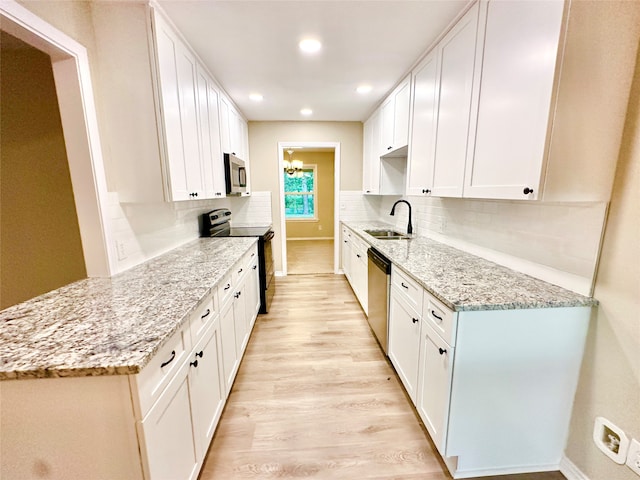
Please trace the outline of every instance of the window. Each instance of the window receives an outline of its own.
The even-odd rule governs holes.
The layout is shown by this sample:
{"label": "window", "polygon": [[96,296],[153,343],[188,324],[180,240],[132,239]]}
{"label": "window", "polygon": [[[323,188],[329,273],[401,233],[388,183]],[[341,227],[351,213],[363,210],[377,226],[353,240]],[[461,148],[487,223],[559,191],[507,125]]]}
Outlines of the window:
{"label": "window", "polygon": [[285,220],[317,220],[317,170],[316,165],[304,165],[301,171],[291,175],[283,171],[284,179],[285,205]]}

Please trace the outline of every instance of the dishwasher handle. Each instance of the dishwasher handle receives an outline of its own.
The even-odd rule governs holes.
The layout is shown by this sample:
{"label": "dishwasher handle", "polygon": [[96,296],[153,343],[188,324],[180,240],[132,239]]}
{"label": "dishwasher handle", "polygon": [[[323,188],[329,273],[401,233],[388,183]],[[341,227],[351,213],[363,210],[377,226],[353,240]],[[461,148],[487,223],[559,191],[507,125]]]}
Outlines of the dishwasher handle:
{"label": "dishwasher handle", "polygon": [[384,256],[384,255],[374,248],[370,247],[367,251],[367,254],[369,261],[373,262],[378,268],[388,275],[391,273],[391,261]]}

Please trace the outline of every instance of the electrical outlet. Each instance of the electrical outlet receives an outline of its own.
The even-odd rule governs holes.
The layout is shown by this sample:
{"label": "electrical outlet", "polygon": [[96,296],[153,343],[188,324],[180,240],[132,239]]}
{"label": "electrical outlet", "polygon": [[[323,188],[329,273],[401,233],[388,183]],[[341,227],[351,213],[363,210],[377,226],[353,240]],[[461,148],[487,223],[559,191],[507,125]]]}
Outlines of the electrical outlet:
{"label": "electrical outlet", "polygon": [[125,246],[124,242],[120,240],[116,240],[117,257],[119,261],[121,261],[127,258],[127,255]]}
{"label": "electrical outlet", "polygon": [[630,445],[628,452],[626,461],[626,465],[638,475],[640,476],[640,443],[638,440],[632,439]]}

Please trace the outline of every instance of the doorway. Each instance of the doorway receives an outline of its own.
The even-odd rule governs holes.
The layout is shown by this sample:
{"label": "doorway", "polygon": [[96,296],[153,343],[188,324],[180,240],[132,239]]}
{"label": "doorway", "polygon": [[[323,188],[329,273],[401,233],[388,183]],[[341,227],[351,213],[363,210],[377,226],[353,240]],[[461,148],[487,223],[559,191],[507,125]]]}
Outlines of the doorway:
{"label": "doorway", "polygon": [[283,275],[298,274],[338,273],[339,257],[337,251],[339,247],[338,206],[340,186],[340,144],[336,142],[279,142],[280,201],[281,219]]}
{"label": "doorway", "polygon": [[[0,18],[2,31],[49,56],[53,75],[69,171],[78,223],[82,253],[88,277],[108,277],[116,269],[108,220],[103,213],[107,211],[107,188],[99,136],[88,57],[85,47],[67,35],[46,22],[15,1],[7,0],[0,2]],[[36,219],[39,212],[24,212]]]}

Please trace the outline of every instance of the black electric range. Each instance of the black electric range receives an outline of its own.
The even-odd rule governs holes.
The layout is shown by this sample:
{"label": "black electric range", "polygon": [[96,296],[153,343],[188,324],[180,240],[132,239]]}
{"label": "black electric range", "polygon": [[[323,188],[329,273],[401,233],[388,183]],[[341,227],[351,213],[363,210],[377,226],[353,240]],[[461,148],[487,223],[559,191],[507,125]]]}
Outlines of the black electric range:
{"label": "black electric range", "polygon": [[274,265],[271,241],[274,235],[271,225],[257,226],[231,226],[230,222],[232,215],[228,209],[223,208],[204,213],[199,217],[200,237],[258,237],[258,254],[260,286],[260,298],[261,302],[259,313],[267,313],[275,292]]}

